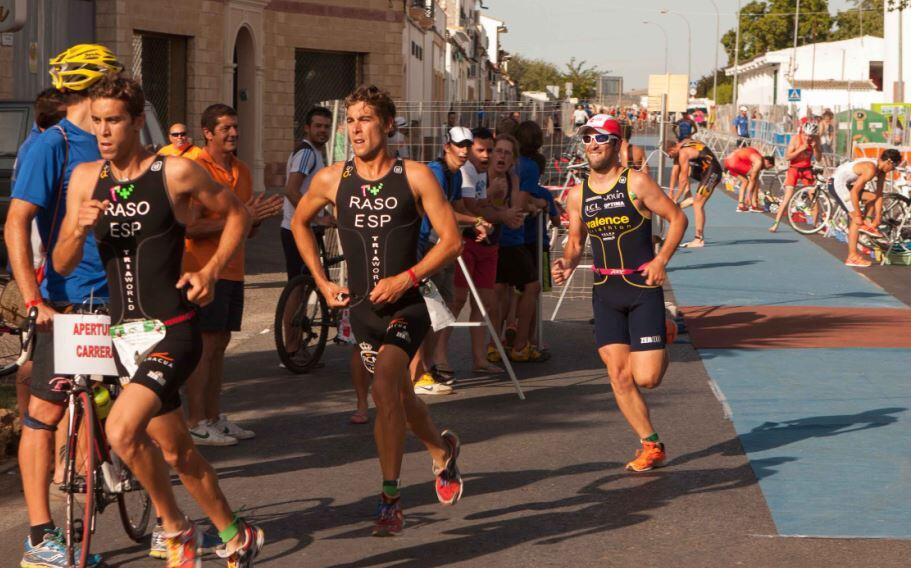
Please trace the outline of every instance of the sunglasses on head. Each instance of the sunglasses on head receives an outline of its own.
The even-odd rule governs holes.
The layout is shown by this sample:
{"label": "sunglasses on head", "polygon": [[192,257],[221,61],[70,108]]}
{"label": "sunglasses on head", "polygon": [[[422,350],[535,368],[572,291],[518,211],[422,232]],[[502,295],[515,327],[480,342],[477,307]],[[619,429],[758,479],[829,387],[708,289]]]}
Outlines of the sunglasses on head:
{"label": "sunglasses on head", "polygon": [[183,131],[185,132],[174,132],[168,134],[172,137],[185,137],[187,136],[187,132]]}
{"label": "sunglasses on head", "polygon": [[608,134],[603,134],[600,133],[596,134],[586,134],[581,137],[584,144],[589,144],[593,141],[600,145],[606,144],[616,139],[616,137]]}
{"label": "sunglasses on head", "polygon": [[456,142],[449,142],[453,145],[460,148],[470,148],[473,144],[473,142],[468,140],[462,140],[464,141]]}

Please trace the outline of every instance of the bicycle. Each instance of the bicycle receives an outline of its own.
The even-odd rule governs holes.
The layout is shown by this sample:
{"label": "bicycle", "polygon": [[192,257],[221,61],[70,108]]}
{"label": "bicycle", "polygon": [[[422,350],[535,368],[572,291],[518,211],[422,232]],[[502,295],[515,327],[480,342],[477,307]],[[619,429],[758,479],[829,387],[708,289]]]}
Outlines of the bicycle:
{"label": "bicycle", "polygon": [[[65,536],[65,551],[69,565],[87,566],[90,554],[91,540],[96,528],[96,518],[116,501],[122,525],[127,535],[136,543],[144,541],[151,515],[151,498],[126,465],[112,451],[105,436],[104,423],[106,413],[99,415],[95,400],[96,390],[104,388],[109,393],[110,401],[104,408],[109,408],[122,388],[116,378],[84,375],[54,378],[54,388],[66,393],[67,421],[67,435],[64,447],[64,479],[58,488],[66,495]],[[75,559],[77,547],[81,547],[79,557]],[[77,496],[81,496],[82,502],[78,502]]]}
{"label": "bicycle", "polygon": [[[821,177],[821,169],[817,172],[817,182],[815,186],[802,188],[794,194],[788,209],[788,220],[793,229],[802,234],[814,234],[825,228],[847,234],[850,226],[850,215],[839,199],[829,193],[835,191],[829,180]],[[879,228],[881,238],[861,232],[858,243],[874,251],[878,259],[885,264],[889,252],[911,252],[911,199],[900,192],[890,192],[883,195],[882,219]]]}
{"label": "bicycle", "polygon": [[[339,326],[341,310],[330,309],[309,272],[305,269],[303,273],[291,279],[283,288],[276,309],[274,321],[274,337],[278,356],[285,368],[296,374],[306,373],[318,365],[329,339],[330,330]],[[344,256],[338,250],[327,248],[325,236],[328,227],[322,226],[313,226],[323,270],[332,278],[333,269],[344,261]],[[332,340],[338,343],[342,342],[337,335]]]}
{"label": "bicycle", "polygon": [[0,305],[4,306],[0,311],[0,379],[14,374],[30,359],[32,350],[35,331],[35,324],[38,312],[36,307],[29,308],[24,318],[21,314],[21,295],[18,291],[18,287],[10,286],[11,279],[3,276],[0,280]]}

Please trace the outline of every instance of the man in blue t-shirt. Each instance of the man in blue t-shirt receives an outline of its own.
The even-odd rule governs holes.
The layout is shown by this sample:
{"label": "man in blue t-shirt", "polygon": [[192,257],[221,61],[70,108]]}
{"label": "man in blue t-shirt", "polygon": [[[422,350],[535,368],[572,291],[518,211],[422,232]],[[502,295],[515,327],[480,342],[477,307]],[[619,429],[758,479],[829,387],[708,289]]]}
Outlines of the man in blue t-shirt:
{"label": "man in blue t-shirt", "polygon": [[[124,69],[108,49],[99,45],[84,44],[72,47],[53,59],[50,70],[54,86],[64,94],[66,101],[66,118],[37,137],[21,160],[5,225],[5,238],[13,273],[27,306],[37,308],[39,331],[35,340],[28,410],[23,413],[19,460],[30,527],[21,565],[57,567],[66,565],[61,543],[62,536],[52,520],[49,505],[49,490],[54,432],[64,413],[65,393],[51,388],[50,381],[55,376],[52,325],[54,314],[91,300],[96,304],[107,301],[106,275],[91,233],[85,244],[82,261],[69,277],[64,277],[54,271],[49,260],[45,263],[44,277],[39,286],[34,268],[30,232],[33,219],[37,220],[38,231],[48,259],[58,236],[61,222],[66,210],[66,195],[72,170],[81,163],[101,159],[95,136],[91,133],[92,123],[87,89],[107,73],[117,73]],[[93,567],[101,562],[100,557],[91,554],[88,564]]]}
{"label": "man in blue t-shirt", "polygon": [[748,110],[746,106],[739,106],[739,114],[733,119],[732,123],[734,131],[738,138],[737,147],[744,147],[749,146],[750,131],[749,133],[750,120],[747,114]]}
{"label": "man in blue t-shirt", "polygon": [[[473,136],[470,130],[464,127],[454,126],[447,131],[445,139],[443,156],[427,164],[445,193],[448,201],[453,204],[456,220],[461,226],[474,225],[482,241],[493,228],[482,218],[469,215],[462,202],[462,175],[460,169],[467,162],[470,149],[473,143]],[[432,395],[451,394],[452,388],[442,383],[452,378],[452,369],[436,369],[434,364],[437,345],[441,344],[441,349],[445,349],[445,343],[438,341],[438,335],[431,330],[427,335],[418,354],[413,376],[416,394]],[[443,299],[451,309],[454,298],[454,276],[457,265],[453,263],[434,274],[431,278]],[[431,227],[428,218],[425,214],[419,235],[419,256],[423,257],[436,242],[438,237]]]}

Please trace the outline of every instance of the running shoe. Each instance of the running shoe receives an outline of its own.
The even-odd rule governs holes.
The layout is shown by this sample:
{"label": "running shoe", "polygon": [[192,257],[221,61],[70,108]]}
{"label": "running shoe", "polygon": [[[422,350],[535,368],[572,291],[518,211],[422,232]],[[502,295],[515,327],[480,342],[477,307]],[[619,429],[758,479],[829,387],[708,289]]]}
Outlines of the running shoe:
{"label": "running shoe", "polygon": [[196,446],[232,446],[238,443],[238,439],[221,432],[205,421],[201,421],[196,427],[188,429]]}
{"label": "running shoe", "polygon": [[191,521],[189,528],[183,531],[176,533],[165,533],[167,552],[167,568],[201,568],[202,564],[202,553],[203,535]]}
{"label": "running shoe", "polygon": [[372,536],[383,537],[394,536],[398,534],[403,530],[405,522],[403,513],[399,497],[392,502],[387,502],[381,495],[381,500],[378,506],[377,520],[372,531]]}
{"label": "running shoe", "polygon": [[440,435],[449,447],[449,456],[442,468],[433,467],[433,472],[436,478],[435,483],[435,489],[439,502],[445,505],[453,505],[459,501],[463,490],[463,484],[457,462],[460,451],[460,442],[458,436],[450,430],[446,430]]}
{"label": "running shoe", "polygon": [[255,432],[243,428],[228,419],[225,414],[220,414],[218,420],[213,422],[208,422],[211,427],[228,436],[240,440],[251,439],[255,437]]}
{"label": "running shoe", "polygon": [[761,207],[755,206],[751,206],[749,209],[750,212],[760,213],[764,213],[765,211],[766,210]]}
{"label": "running shoe", "polygon": [[877,239],[882,239],[886,236],[877,228],[869,224],[865,223],[859,227],[859,231],[867,235]]}
{"label": "running shoe", "polygon": [[705,246],[704,239],[701,237],[695,237],[690,242],[684,243],[679,246],[682,248],[701,248]]}
{"label": "running shoe", "polygon": [[250,525],[243,521],[239,521],[241,532],[244,536],[243,545],[237,549],[229,552],[224,545],[215,552],[218,556],[226,560],[228,568],[252,568],[254,565],[254,560],[261,551],[264,545],[264,530],[254,525]]}
{"label": "running shoe", "polygon": [[745,205],[741,203],[736,209],[736,212],[739,213],[748,212],[749,208]]}
{"label": "running shoe", "polygon": [[[43,540],[35,546],[31,545],[30,538],[26,536],[24,544],[24,552],[20,564],[20,568],[65,568],[69,566],[66,560],[65,536],[61,528],[57,528],[52,531],[46,531]],[[102,560],[101,556],[96,554],[90,554],[88,567],[93,568],[100,565]],[[81,553],[81,547],[77,546],[74,553],[78,567],[78,558]]]}
{"label": "running shoe", "polygon": [[499,352],[496,347],[492,344],[488,344],[487,349],[487,353],[486,357],[488,362],[493,363],[500,363],[502,360]]}
{"label": "running shoe", "polygon": [[845,261],[845,265],[849,267],[862,268],[866,268],[872,266],[872,262],[869,260],[859,256],[849,258]]}
{"label": "running shoe", "polygon": [[507,355],[512,362],[543,362],[549,360],[550,356],[549,352],[536,349],[529,341],[521,350],[510,349],[507,351]]}
{"label": "running shoe", "polygon": [[420,395],[447,395],[452,394],[453,388],[442,383],[436,381],[431,373],[428,372],[423,374],[414,384],[414,393]]}
{"label": "running shoe", "polygon": [[642,448],[636,451],[636,458],[626,465],[626,469],[635,472],[644,472],[663,465],[666,457],[665,449],[663,443],[642,442]]}
{"label": "running shoe", "polygon": [[[164,529],[161,525],[156,525],[153,530],[151,538],[151,544],[149,554],[150,558],[163,559],[167,559],[167,540]],[[216,530],[211,526],[205,531],[203,531],[203,541],[201,549],[201,553],[211,553],[222,544]]]}

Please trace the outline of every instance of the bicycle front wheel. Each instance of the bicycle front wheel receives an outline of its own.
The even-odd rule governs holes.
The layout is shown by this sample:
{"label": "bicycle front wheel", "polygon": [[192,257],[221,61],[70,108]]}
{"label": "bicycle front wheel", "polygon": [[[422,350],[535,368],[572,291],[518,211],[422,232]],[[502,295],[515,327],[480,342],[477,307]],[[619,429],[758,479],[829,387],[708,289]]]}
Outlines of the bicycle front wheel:
{"label": "bicycle front wheel", "polygon": [[99,453],[95,428],[94,400],[87,391],[78,392],[70,420],[66,450],[64,482],[64,489],[66,493],[66,552],[67,560],[76,562],[78,566],[89,566],[91,537],[94,529],[95,513],[96,469]]}
{"label": "bicycle front wheel", "polygon": [[822,193],[822,189],[817,187],[804,187],[795,193],[788,204],[787,214],[789,223],[793,229],[799,233],[807,235],[817,233],[825,227],[831,216],[832,202]]}
{"label": "bicycle front wheel", "polygon": [[884,196],[881,229],[897,251],[911,251],[911,200],[899,194],[891,193]]}
{"label": "bicycle front wheel", "polygon": [[274,329],[276,349],[282,363],[289,370],[298,374],[306,373],[318,363],[326,346],[331,322],[330,312],[327,303],[319,292],[313,279],[306,275],[300,275],[291,280],[284,289],[279,299],[275,314]]}
{"label": "bicycle front wheel", "polygon": [[142,542],[145,538],[151,514],[151,501],[149,495],[125,464],[112,454],[112,460],[119,461],[120,475],[120,492],[117,496],[119,514],[122,524],[127,535],[135,542]]}

